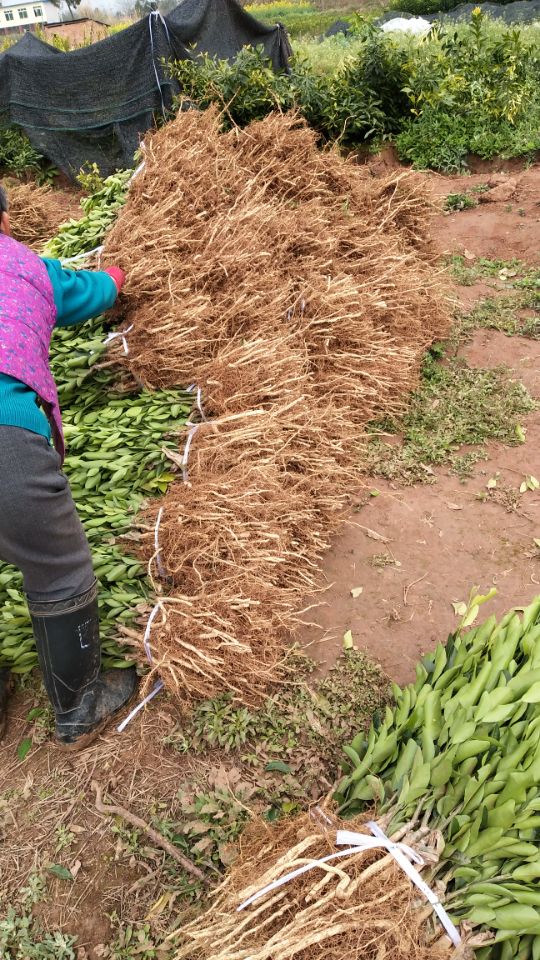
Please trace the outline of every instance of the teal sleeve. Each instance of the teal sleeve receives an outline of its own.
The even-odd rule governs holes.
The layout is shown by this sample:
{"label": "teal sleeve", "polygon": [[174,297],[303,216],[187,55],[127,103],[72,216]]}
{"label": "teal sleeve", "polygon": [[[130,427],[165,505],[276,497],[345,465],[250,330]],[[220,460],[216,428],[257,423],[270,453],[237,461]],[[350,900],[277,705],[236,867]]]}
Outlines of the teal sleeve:
{"label": "teal sleeve", "polygon": [[117,297],[117,289],[113,279],[106,272],[85,270],[75,271],[63,268],[60,261],[43,258],[53,289],[57,315],[56,327],[65,327],[82,323],[91,318],[96,317],[113,306]]}

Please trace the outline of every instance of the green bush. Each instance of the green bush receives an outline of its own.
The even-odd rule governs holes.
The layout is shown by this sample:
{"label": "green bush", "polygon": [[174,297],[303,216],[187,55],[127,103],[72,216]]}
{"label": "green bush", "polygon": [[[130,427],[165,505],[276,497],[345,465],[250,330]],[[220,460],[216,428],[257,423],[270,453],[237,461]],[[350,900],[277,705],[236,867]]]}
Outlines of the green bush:
{"label": "green bush", "polygon": [[[460,5],[465,0],[392,0],[390,8],[401,12],[407,12],[417,16],[440,12],[449,11]],[[496,0],[497,3],[505,4],[513,1],[511,0]],[[478,5],[482,7],[482,0]]]}
{"label": "green bush", "polygon": [[356,56],[346,58],[336,72],[319,76],[308,62],[295,57],[289,74],[275,74],[264,58],[262,51],[244,48],[233,63],[215,60],[207,55],[195,62],[181,61],[173,65],[173,74],[180,84],[182,95],[204,108],[215,102],[223,112],[224,125],[237,124],[241,126],[265,116],[273,109],[284,111],[296,108],[325,140],[338,141],[343,145],[353,147],[374,136],[382,136],[398,128],[400,115],[407,107],[407,99],[402,93],[404,55],[374,28],[368,26]]}
{"label": "green bush", "polygon": [[395,141],[400,159],[411,163],[418,169],[435,169],[447,172],[462,172],[466,170],[469,156],[475,155],[487,160],[497,157],[508,159],[512,157],[532,157],[540,148],[540,111],[538,107],[528,116],[524,116],[517,124],[502,119],[496,123],[482,122],[469,116],[465,120],[458,114],[454,115],[429,107],[418,120],[409,120]]}
{"label": "green bush", "polygon": [[[386,34],[357,17],[354,36],[315,44],[298,44],[289,73],[274,74],[262,52],[245,48],[233,64],[204,57],[195,63],[185,60],[172,66],[183,94],[203,108],[214,102],[222,110],[224,126],[243,125],[265,116],[270,110],[297,110],[324,139],[351,149],[370,141],[394,136],[401,158],[419,167],[455,171],[465,168],[470,153],[486,158],[530,155],[540,148],[540,36],[538,31],[492,23],[480,10],[474,11],[469,24],[437,29],[425,38]],[[335,66],[328,61],[322,70],[317,64],[318,49],[332,50]]]}
{"label": "green bush", "polygon": [[195,62],[186,59],[172,64],[171,72],[180,85],[182,96],[196,103],[205,110],[210,104],[216,104],[223,111],[224,127],[234,124],[242,126],[252,121],[261,119],[274,109],[289,110],[296,105],[294,87],[289,76],[284,73],[275,74],[261,50],[244,47],[233,63],[213,58],[206,54],[202,56]]}
{"label": "green bush", "polygon": [[26,136],[21,130],[15,127],[0,128],[0,167],[17,176],[40,170],[44,160],[43,156],[35,150]]}
{"label": "green bush", "polygon": [[540,53],[537,41],[518,28],[493,27],[480,11],[475,11],[467,28],[443,30],[417,45],[405,68],[407,76],[404,92],[408,98],[412,115],[404,119],[403,128],[396,141],[400,157],[422,168],[432,167],[449,171],[463,169],[469,154],[476,154],[484,158],[526,155],[540,148],[540,99],[538,94],[540,75]]}

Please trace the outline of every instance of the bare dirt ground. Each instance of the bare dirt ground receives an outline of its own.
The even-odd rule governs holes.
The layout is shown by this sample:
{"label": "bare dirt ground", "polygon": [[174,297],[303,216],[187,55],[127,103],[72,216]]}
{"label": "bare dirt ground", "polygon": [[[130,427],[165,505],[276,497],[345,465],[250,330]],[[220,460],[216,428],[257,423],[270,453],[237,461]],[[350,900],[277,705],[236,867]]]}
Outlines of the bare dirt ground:
{"label": "bare dirt ground", "polygon": [[[419,655],[443,639],[457,625],[452,603],[466,600],[472,587],[497,588],[498,594],[488,609],[496,613],[527,602],[540,591],[540,560],[533,539],[540,537],[539,492],[516,495],[525,475],[540,476],[540,408],[524,418],[526,443],[511,447],[489,442],[486,459],[475,465],[472,478],[462,481],[445,467],[434,469],[433,484],[405,486],[375,478],[368,481],[381,495],[358,499],[366,505],[352,513],[349,524],[325,560],[324,571],[328,586],[321,609],[311,612],[319,625],[303,631],[310,654],[327,667],[341,652],[344,632],[351,629],[355,645],[377,660],[391,677],[399,682],[410,681]],[[526,171],[511,168],[507,176],[494,177],[491,197],[473,209],[438,215],[434,229],[443,255],[459,254],[471,265],[478,258],[506,261],[517,259],[537,266],[540,254],[540,168],[536,166]],[[470,365],[481,367],[509,366],[509,377],[522,381],[535,399],[540,400],[540,340],[507,336],[497,330],[478,330],[462,351]],[[487,184],[492,174],[484,171],[465,177],[430,176],[436,195],[441,198]],[[503,294],[504,283],[495,282],[453,287],[460,306],[467,311],[483,297]],[[488,492],[486,483],[496,476],[497,488]],[[350,590],[362,586],[362,593],[354,600]],[[373,532],[383,539],[373,540]]]}

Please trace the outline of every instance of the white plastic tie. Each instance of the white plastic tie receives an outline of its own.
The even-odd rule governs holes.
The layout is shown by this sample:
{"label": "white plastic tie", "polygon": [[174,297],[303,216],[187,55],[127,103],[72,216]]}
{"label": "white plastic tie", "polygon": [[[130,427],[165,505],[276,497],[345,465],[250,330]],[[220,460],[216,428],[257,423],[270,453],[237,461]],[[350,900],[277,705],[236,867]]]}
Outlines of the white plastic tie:
{"label": "white plastic tie", "polygon": [[103,244],[89,251],[81,253],[69,258],[60,260],[60,263],[64,266],[67,264],[74,263],[82,260],[87,259],[95,255],[100,256],[103,249]]}
{"label": "white plastic tie", "polygon": [[203,423],[207,421],[202,405],[202,391],[200,387],[197,387],[196,403]]}
{"label": "white plastic tie", "polygon": [[126,336],[133,328],[133,323],[125,329],[121,331],[117,331],[109,333],[103,342],[104,345],[109,343],[118,338],[120,338],[122,341],[124,352],[127,356],[129,353],[129,349],[127,341]]}
{"label": "white plastic tie", "polygon": [[186,485],[189,481],[188,466],[189,455],[192,442],[195,435],[199,428],[200,424],[195,424],[190,428],[186,442],[182,459],[182,472],[183,480]]}
{"label": "white plastic tie", "polygon": [[437,897],[422,878],[413,864],[423,865],[426,861],[409,846],[401,842],[397,843],[388,838],[375,822],[366,823],[373,836],[345,830],[338,830],[336,836],[336,846],[347,846],[347,849],[310,862],[274,881],[245,900],[236,910],[240,912],[267,894],[285,885],[300,876],[324,864],[336,859],[379,848],[386,849],[432,906],[454,946],[458,946],[461,942],[460,934]]}
{"label": "white plastic tie", "polygon": [[[117,727],[117,731],[121,733],[141,710],[164,688],[163,680],[159,679],[150,692],[128,715]],[[153,665],[153,659],[149,642],[152,624],[161,607],[161,603],[158,601],[150,613],[147,623],[143,639],[143,643],[145,651],[149,664]]]}
{"label": "white plastic tie", "polygon": [[143,644],[148,661],[152,666],[153,662],[153,659],[149,642],[152,624],[161,607],[161,603],[158,601],[151,612],[148,620],[143,639]]}
{"label": "white plastic tie", "polygon": [[162,680],[158,680],[150,692],[128,715],[117,727],[117,731],[121,733],[142,709],[162,690],[164,685]]}
{"label": "white plastic tie", "polygon": [[153,18],[159,19],[164,27],[169,44],[170,46],[170,37],[166,22],[159,11],[152,11],[148,17],[151,50],[152,62],[158,90],[160,95],[162,111],[165,117],[166,112],[161,83],[157,67],[154,46],[154,41],[152,23]]}
{"label": "white plastic tie", "polygon": [[146,165],[146,161],[143,160],[137,167],[134,171],[128,182],[127,186],[129,187],[131,184],[139,175],[144,169]]}
{"label": "white plastic tie", "polygon": [[157,517],[154,533],[155,559],[158,572],[161,577],[165,577],[165,570],[161,558],[161,549],[159,545],[159,530],[163,514],[164,508],[160,507]]}
{"label": "white plastic tie", "polygon": [[[183,480],[186,485],[189,481],[188,466],[189,455],[192,442],[195,434],[201,425],[200,423],[190,425],[191,415],[187,422],[187,426],[190,428],[188,434],[185,445],[182,460],[182,470]],[[203,423],[207,423],[208,419],[205,414],[202,403],[202,389],[195,382],[186,388],[188,393],[196,393],[195,403]]]}

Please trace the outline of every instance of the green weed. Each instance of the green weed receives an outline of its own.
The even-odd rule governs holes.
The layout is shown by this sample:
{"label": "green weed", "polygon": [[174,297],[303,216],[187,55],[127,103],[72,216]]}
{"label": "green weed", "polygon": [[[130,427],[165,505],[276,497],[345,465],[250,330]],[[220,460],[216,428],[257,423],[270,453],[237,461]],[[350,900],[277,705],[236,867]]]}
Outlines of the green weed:
{"label": "green weed", "polygon": [[372,555],[368,562],[372,566],[378,569],[382,569],[388,566],[400,566],[400,562],[396,560],[394,556],[386,552]]}
{"label": "green weed", "polygon": [[21,889],[19,897],[20,902],[25,910],[29,909],[33,906],[38,903],[44,898],[46,890],[46,883],[42,875],[36,872],[31,872],[28,877],[25,886]]}
{"label": "green weed", "polygon": [[59,932],[52,933],[44,931],[38,921],[28,913],[20,914],[14,908],[10,906],[4,919],[0,919],[0,957],[4,960],[76,960],[76,955],[74,947],[75,938]]}
{"label": "green weed", "polygon": [[76,835],[63,825],[61,824],[56,828],[55,835],[55,845],[54,852],[57,853],[70,848],[76,840]]}
{"label": "green weed", "polygon": [[[260,710],[252,711],[236,706],[228,695],[204,703],[197,708],[187,736],[193,750],[200,753],[218,745],[227,752],[240,751],[243,756],[247,755],[254,766],[262,767],[275,758],[296,764],[295,751],[314,751],[328,763],[335,763],[335,748],[343,738],[343,732],[360,715],[366,718],[380,701],[386,683],[378,667],[372,664],[360,653],[353,651],[342,656],[326,678],[318,684],[308,682],[313,665],[300,656],[290,661],[294,682],[267,700]],[[306,784],[312,785],[311,773],[307,769],[303,774]]]}
{"label": "green weed", "polygon": [[500,278],[505,280],[527,271],[527,266],[520,261],[515,259],[508,261],[479,258],[469,263],[462,255],[453,255],[447,259],[447,265],[451,273],[452,278],[461,285],[470,286],[481,280]]}
{"label": "green weed", "polygon": [[448,358],[441,364],[440,357],[430,352],[424,364],[420,387],[414,394],[409,408],[403,417],[380,425],[381,430],[389,434],[402,434],[403,442],[398,446],[385,443],[382,437],[372,443],[368,452],[368,468],[370,472],[405,483],[434,482],[433,465],[449,464],[461,477],[472,468],[473,463],[485,456],[481,448],[468,453],[465,461],[459,451],[463,445],[481,445],[492,439],[511,444],[519,443],[515,428],[523,416],[535,408],[535,404],[523,384],[508,379],[508,370],[503,367],[492,370],[471,368],[459,357]]}
{"label": "green weed", "polygon": [[478,205],[478,201],[477,201],[466,193],[459,193],[455,194],[449,194],[446,198],[444,208],[447,211],[452,211],[452,212],[475,208]]}
{"label": "green weed", "polygon": [[506,261],[479,259],[469,266],[462,257],[453,256],[448,262],[453,278],[463,285],[471,285],[481,280],[498,280],[498,288],[503,284],[506,291],[503,295],[487,297],[479,301],[468,314],[459,314],[450,341],[455,345],[468,338],[475,329],[496,329],[508,335],[520,335],[536,339],[540,337],[540,270],[530,267],[518,260]]}
{"label": "green weed", "polygon": [[19,904],[17,909],[12,905],[8,906],[5,917],[0,920],[0,957],[4,960],[75,960],[76,956],[74,948],[75,938],[58,931],[53,933],[44,929],[39,920],[32,915],[32,908],[44,899],[46,892],[46,882],[40,873],[32,872],[28,877],[26,884],[21,890],[18,898]]}
{"label": "green weed", "polygon": [[114,930],[114,938],[108,945],[103,944],[94,948],[94,953],[102,960],[155,960],[158,956],[164,959],[164,953],[159,951],[149,923],[133,924],[121,924],[117,914],[114,912],[108,916]]}
{"label": "green weed", "polygon": [[519,335],[536,339],[540,338],[540,313],[524,316],[524,311],[537,308],[536,297],[525,294],[513,297],[509,296],[486,298],[478,302],[470,312],[460,318],[457,330],[460,338],[466,337],[474,330],[479,328],[494,329],[509,335]]}

